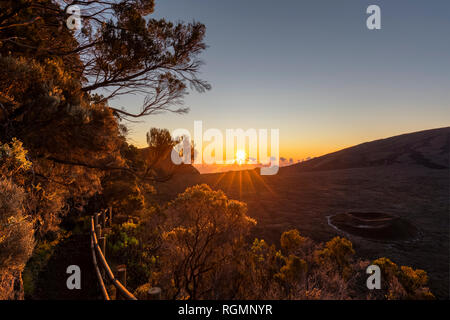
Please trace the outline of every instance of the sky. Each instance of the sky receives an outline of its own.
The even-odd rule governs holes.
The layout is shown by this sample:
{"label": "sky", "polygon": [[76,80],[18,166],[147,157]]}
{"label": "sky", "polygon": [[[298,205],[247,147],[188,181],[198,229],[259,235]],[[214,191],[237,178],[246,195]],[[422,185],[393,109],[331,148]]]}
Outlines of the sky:
{"label": "sky", "polygon": [[[297,160],[321,155],[360,143],[405,133],[450,126],[450,0],[398,0],[394,1],[336,0],[281,1],[248,0],[156,0],[154,18],[164,18],[171,21],[199,21],[206,25],[206,43],[209,48],[199,57],[206,63],[201,69],[200,77],[212,84],[212,90],[201,94],[192,91],[185,99],[185,103],[191,110],[188,115],[166,114],[149,117],[138,123],[126,123],[131,131],[128,141],[140,147],[146,146],[145,134],[151,127],[166,128],[172,131],[177,128],[185,128],[193,132],[194,120],[202,120],[204,128],[232,129],[280,129],[280,156]],[[381,30],[369,30],[366,26],[366,8],[373,3],[381,8]],[[132,111],[141,108],[142,97],[123,96],[109,103]]]}

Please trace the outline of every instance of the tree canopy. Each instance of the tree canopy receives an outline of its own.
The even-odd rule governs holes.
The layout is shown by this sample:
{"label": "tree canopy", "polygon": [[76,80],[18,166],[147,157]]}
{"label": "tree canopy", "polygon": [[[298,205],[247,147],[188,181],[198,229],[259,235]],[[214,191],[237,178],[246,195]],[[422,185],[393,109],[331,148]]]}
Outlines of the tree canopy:
{"label": "tree canopy", "polygon": [[[119,95],[133,93],[143,94],[145,98],[142,110],[136,114],[114,108],[115,112],[123,116],[138,117],[158,113],[163,111],[186,112],[187,108],[181,105],[188,86],[202,92],[211,88],[208,83],[198,78],[197,74],[202,63],[198,56],[206,47],[203,41],[205,33],[205,26],[199,22],[183,23],[174,23],[161,19],[153,19],[149,16],[154,10],[154,0],[55,1],[47,0],[32,1],[28,0],[12,0],[3,2],[0,18],[0,53],[32,57],[40,61],[53,57],[59,57],[72,75],[81,81],[80,92],[93,93],[100,88],[103,96],[99,97],[100,102]],[[81,31],[73,32],[66,27],[66,22],[69,17],[68,8],[74,5],[79,6],[81,14]]]}
{"label": "tree canopy", "polygon": [[[189,109],[181,103],[189,87],[201,92],[211,87],[197,76],[201,63],[198,56],[206,47],[204,43],[205,26],[199,22],[177,23],[151,18],[154,8],[154,0],[59,1],[55,0],[8,0],[0,2],[0,68],[2,75],[0,82],[0,141],[9,142],[14,137],[22,141],[33,166],[33,184],[51,181],[67,189],[72,197],[88,195],[99,189],[102,172],[123,171],[136,176],[136,169],[125,159],[130,153],[126,141],[126,128],[121,122],[123,118],[136,118],[167,111],[183,113]],[[111,107],[108,102],[113,97],[129,93],[140,94],[145,98],[142,110],[137,113]],[[71,30],[65,25],[70,15],[69,8],[74,5],[79,6],[81,15],[81,30]]]}
{"label": "tree canopy", "polygon": [[[20,190],[20,194],[10,206],[23,206],[24,211],[17,211],[16,218],[22,221],[17,235],[10,233],[25,244],[17,253],[19,274],[31,251],[34,236],[39,241],[54,237],[58,233],[60,220],[71,211],[82,210],[91,198],[105,190],[111,197],[104,202],[122,204],[123,208],[142,208],[145,204],[144,193],[152,191],[151,183],[156,179],[150,163],[142,160],[137,149],[126,142],[127,129],[123,122],[125,118],[134,119],[166,111],[184,113],[189,109],[183,103],[183,99],[190,89],[202,92],[210,88],[209,84],[197,77],[202,62],[198,56],[206,47],[204,43],[205,26],[197,22],[173,22],[152,18],[154,0],[87,0],[83,1],[41,0],[0,0],[0,169],[2,176],[1,186],[6,190]],[[143,104],[138,113],[111,107],[110,99],[125,94],[142,95]],[[80,9],[81,30],[70,29],[66,23],[71,18],[73,5]],[[0,238],[9,246],[11,241],[1,228]],[[0,257],[1,266],[11,256]],[[20,233],[32,226],[35,232]],[[3,279],[9,283],[8,277],[0,280],[0,292]],[[128,190],[127,196],[119,190]],[[8,215],[1,219],[10,219]]]}

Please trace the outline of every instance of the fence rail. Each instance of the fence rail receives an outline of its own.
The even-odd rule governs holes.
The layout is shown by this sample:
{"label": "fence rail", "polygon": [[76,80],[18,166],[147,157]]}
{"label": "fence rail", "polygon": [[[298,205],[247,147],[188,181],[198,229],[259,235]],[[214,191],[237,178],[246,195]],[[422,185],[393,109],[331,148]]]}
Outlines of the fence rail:
{"label": "fence rail", "polygon": [[[111,300],[106,287],[103,275],[106,275],[108,279],[114,286],[118,294],[123,298],[127,300],[138,300],[126,287],[126,267],[119,268],[123,284],[115,277],[105,257],[106,237],[101,237],[102,227],[106,229],[106,221],[109,221],[110,227],[112,220],[112,209],[109,207],[109,217],[106,216],[106,211],[102,211],[101,213],[97,213],[91,217],[91,229],[90,233],[91,237],[91,248],[94,266],[100,288],[104,299],[107,300]],[[103,248],[100,247],[99,242],[100,238],[102,240],[101,244]],[[99,223],[99,219],[102,224],[101,226]],[[98,260],[100,262],[99,266]]]}

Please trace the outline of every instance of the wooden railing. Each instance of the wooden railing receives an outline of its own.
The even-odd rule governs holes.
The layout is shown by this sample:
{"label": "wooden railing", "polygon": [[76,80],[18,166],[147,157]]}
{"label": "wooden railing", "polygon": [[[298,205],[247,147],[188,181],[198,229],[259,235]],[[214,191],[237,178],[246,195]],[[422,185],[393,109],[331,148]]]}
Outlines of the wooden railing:
{"label": "wooden railing", "polygon": [[[126,287],[126,266],[121,265],[117,267],[118,275],[121,280],[120,282],[114,275],[105,257],[106,247],[106,234],[104,231],[107,227],[107,222],[111,228],[112,222],[112,210],[110,207],[108,211],[105,210],[100,213],[97,213],[91,217],[91,228],[90,232],[91,238],[91,248],[94,266],[100,288],[104,299],[107,300],[111,300],[110,295],[109,295],[104,281],[107,280],[114,285],[116,296],[123,299],[130,300],[138,300],[131,292],[129,292]],[[109,216],[107,216],[106,212],[109,212]]]}

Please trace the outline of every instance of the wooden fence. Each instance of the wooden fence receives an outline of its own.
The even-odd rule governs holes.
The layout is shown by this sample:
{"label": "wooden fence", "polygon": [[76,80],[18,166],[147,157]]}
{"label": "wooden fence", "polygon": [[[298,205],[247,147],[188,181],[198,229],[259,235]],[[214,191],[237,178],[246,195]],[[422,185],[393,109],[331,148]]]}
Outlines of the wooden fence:
{"label": "wooden fence", "polygon": [[104,281],[106,280],[113,284],[116,297],[127,300],[138,300],[131,292],[129,292],[126,287],[126,266],[122,265],[118,266],[117,269],[118,277],[121,281],[118,280],[114,275],[105,257],[106,242],[107,226],[111,227],[112,223],[112,207],[108,210],[104,210],[100,213],[97,213],[91,217],[91,248],[94,266],[100,288],[104,299],[107,300],[112,300],[108,292]]}

